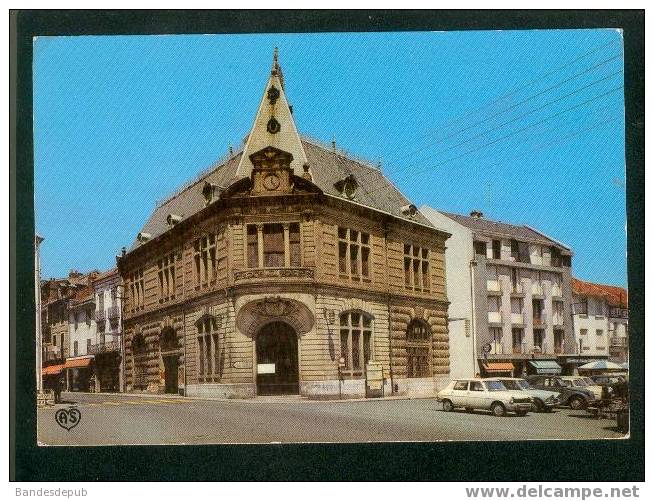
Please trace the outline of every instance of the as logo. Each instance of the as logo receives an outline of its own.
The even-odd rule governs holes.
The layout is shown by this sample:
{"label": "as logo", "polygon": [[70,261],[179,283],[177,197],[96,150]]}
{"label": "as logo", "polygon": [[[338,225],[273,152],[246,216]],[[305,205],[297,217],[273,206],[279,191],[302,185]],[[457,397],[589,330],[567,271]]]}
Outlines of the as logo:
{"label": "as logo", "polygon": [[78,425],[81,419],[81,413],[77,407],[71,407],[67,409],[59,409],[55,414],[55,419],[58,425],[65,429],[69,431],[73,428]]}

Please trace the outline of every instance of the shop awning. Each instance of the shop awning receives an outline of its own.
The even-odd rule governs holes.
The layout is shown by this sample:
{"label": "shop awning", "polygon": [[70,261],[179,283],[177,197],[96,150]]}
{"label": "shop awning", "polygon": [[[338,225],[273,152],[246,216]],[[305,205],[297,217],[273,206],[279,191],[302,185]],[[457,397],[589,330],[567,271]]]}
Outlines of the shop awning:
{"label": "shop awning", "polygon": [[536,370],[536,374],[561,374],[562,370],[561,366],[557,362],[553,361],[545,360],[538,360],[534,361],[530,360],[529,362]]}
{"label": "shop awning", "polygon": [[64,364],[57,364],[59,365],[54,365],[42,368],[42,374],[43,376],[56,375],[60,374],[63,368],[64,368]]}
{"label": "shop awning", "polygon": [[512,362],[488,362],[484,364],[484,369],[488,372],[503,372],[501,373],[509,372],[513,372],[514,366]]}
{"label": "shop awning", "polygon": [[84,357],[86,358],[81,358],[67,359],[64,365],[64,369],[75,368],[84,368],[89,367],[94,357]]}

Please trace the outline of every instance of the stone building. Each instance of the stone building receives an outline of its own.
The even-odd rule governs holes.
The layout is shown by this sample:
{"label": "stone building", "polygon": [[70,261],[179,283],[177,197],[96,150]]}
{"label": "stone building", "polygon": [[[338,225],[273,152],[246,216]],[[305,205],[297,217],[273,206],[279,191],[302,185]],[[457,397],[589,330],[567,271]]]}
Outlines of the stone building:
{"label": "stone building", "polygon": [[588,282],[573,278],[574,322],[574,330],[578,351],[581,357],[580,364],[592,361],[587,359],[608,359],[613,362],[622,363],[628,362],[628,319],[629,315],[627,290],[621,287]]}
{"label": "stone building", "polygon": [[247,398],[267,394],[299,394],[313,398],[363,397],[372,380],[382,374],[383,393],[432,393],[448,381],[449,361],[444,256],[447,233],[437,229],[373,166],[298,135],[287,99],[282,74],[276,57],[250,134],[243,148],[157,206],[130,249],[117,262],[125,287],[125,370],[127,391],[165,392]]}
{"label": "stone building", "polygon": [[521,375],[538,373],[559,373],[568,369],[569,359],[577,355],[572,323],[571,248],[530,227],[489,220],[479,211],[473,211],[469,216],[454,214],[424,207],[420,210],[436,225],[452,234],[447,243],[446,260],[450,324],[451,371],[457,376],[470,375],[474,370],[484,376],[501,375]]}

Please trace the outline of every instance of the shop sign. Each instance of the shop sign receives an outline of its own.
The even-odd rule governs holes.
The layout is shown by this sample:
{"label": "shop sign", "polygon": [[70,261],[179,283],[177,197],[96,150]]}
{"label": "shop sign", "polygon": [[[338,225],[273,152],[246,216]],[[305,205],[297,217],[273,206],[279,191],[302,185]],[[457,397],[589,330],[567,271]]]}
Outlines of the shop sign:
{"label": "shop sign", "polygon": [[266,364],[257,364],[257,374],[275,374],[276,370],[276,364],[274,363],[268,363]]}

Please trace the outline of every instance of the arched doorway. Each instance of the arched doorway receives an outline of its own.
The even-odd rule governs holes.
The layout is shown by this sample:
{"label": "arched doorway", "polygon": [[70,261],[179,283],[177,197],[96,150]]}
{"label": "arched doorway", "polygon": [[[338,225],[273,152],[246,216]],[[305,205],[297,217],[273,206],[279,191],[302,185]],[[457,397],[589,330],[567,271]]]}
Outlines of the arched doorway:
{"label": "arched doorway", "polygon": [[179,365],[179,345],[176,332],[172,327],[167,327],[160,333],[160,349],[164,367],[165,393],[176,394],[179,392],[179,381],[178,377]]}
{"label": "arched doorway", "polygon": [[258,333],[256,339],[257,385],[257,395],[299,394],[298,338],[294,330],[284,322],[277,321],[264,325]]}

